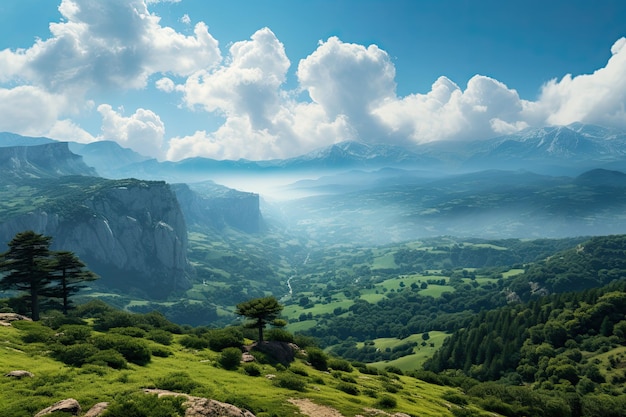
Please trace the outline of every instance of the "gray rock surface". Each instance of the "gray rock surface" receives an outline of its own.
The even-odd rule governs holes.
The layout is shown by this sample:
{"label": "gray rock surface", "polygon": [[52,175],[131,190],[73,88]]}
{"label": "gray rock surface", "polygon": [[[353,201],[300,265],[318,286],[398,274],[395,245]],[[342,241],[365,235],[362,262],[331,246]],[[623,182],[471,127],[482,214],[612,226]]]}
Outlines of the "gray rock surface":
{"label": "gray rock surface", "polygon": [[80,405],[76,399],[70,398],[69,399],[65,399],[58,402],[49,407],[46,408],[37,413],[34,417],[38,417],[42,416],[56,412],[63,412],[70,413],[73,415],[79,415],[81,409]]}

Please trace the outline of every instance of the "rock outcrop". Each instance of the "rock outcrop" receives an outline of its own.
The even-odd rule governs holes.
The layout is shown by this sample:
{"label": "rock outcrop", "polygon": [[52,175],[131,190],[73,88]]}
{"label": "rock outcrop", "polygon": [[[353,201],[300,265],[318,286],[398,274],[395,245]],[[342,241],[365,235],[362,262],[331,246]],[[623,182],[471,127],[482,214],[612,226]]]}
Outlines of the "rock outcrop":
{"label": "rock outcrop", "polygon": [[61,412],[70,413],[73,415],[77,415],[81,412],[81,408],[79,402],[72,398],[62,400],[56,403],[51,406],[44,409],[37,413],[34,417],[39,417],[57,412]]}
{"label": "rock outcrop", "polygon": [[258,232],[262,226],[262,218],[259,206],[259,195],[254,193],[242,192],[209,182],[190,184],[173,184],[172,187],[176,194],[188,224],[201,227],[206,226],[219,230],[227,226],[249,233]]}
{"label": "rock outcrop", "polygon": [[76,254],[95,272],[101,276],[101,283],[123,289],[134,288],[154,297],[165,297],[173,291],[187,289],[190,285],[187,275],[189,268],[186,256],[187,238],[185,221],[175,195],[167,183],[132,180],[115,181],[102,180],[95,191],[90,187],[80,198],[39,209],[11,218],[0,224],[0,241],[9,242],[16,233],[29,229],[53,237],[51,248],[57,250],[69,250]]}
{"label": "rock outcrop", "polygon": [[210,399],[183,394],[165,390],[155,389],[145,389],[144,392],[150,394],[155,394],[160,397],[169,395],[182,396],[186,398],[184,405],[186,407],[185,417],[255,417],[255,415],[249,411],[241,409],[231,404],[225,403]]}
{"label": "rock outcrop", "polygon": [[2,166],[2,177],[6,179],[15,178],[54,178],[66,175],[84,175],[93,176],[97,175],[95,170],[87,166],[83,161],[82,157],[70,152],[67,142],[55,142],[51,143],[33,146],[22,146],[0,147],[0,166]]}

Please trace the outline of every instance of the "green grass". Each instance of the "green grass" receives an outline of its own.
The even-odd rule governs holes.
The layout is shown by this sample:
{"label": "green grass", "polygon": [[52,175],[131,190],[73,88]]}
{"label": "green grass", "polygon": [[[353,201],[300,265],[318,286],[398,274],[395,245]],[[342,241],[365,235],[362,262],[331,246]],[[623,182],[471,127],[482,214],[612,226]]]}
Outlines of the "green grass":
{"label": "green grass", "polygon": [[404,339],[384,338],[374,340],[374,345],[382,350],[389,348],[393,348],[407,342],[417,342],[418,346],[414,348],[414,353],[395,360],[388,361],[375,362],[369,365],[382,369],[388,366],[394,366],[404,371],[420,369],[423,363],[434,354],[435,351],[440,348],[448,334],[444,332],[432,331],[428,333],[430,337],[426,342],[425,346],[420,345],[423,341],[421,334],[414,334]]}
{"label": "green grass", "polygon": [[[337,388],[338,380],[331,375],[314,369],[301,359],[297,360],[298,366],[307,370],[308,376],[297,376],[304,379],[305,385],[304,393],[277,387],[265,374],[290,375],[289,371],[283,371],[266,364],[257,364],[261,369],[261,377],[247,376],[243,370],[227,371],[215,365],[220,354],[206,349],[198,350],[186,349],[176,342],[181,336],[176,336],[173,344],[167,348],[174,354],[166,358],[154,357],[146,367],[131,365],[129,369],[119,370],[95,366],[72,368],[51,359],[45,353],[47,346],[40,344],[25,344],[20,340],[20,330],[10,327],[0,329],[0,370],[4,373],[17,369],[24,369],[34,373],[35,377],[18,380],[7,378],[0,379],[0,402],[3,406],[3,413],[16,417],[29,416],[61,399],[72,397],[79,401],[84,410],[101,401],[113,401],[126,393],[140,392],[144,388],[158,388],[157,382],[172,373],[186,373],[197,385],[190,394],[231,403],[248,408],[260,417],[275,415],[286,416],[298,415],[297,407],[288,401],[293,398],[305,398],[316,404],[332,407],[347,417],[364,414],[366,408],[376,408],[377,399],[363,393],[381,393],[388,378],[361,374],[356,371],[350,374],[356,381],[360,394],[355,396],[344,393]],[[397,400],[397,407],[389,411],[424,416],[451,416],[442,396],[449,388],[433,385],[405,376],[399,376],[396,382],[402,389],[392,396]]]}

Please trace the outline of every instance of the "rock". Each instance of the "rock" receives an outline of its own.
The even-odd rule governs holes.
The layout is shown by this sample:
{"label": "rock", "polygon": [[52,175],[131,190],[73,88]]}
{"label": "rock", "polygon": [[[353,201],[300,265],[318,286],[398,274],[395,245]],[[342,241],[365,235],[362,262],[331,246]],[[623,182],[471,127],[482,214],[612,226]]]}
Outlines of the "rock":
{"label": "rock", "polygon": [[[83,183],[88,180],[76,180],[75,187],[85,187],[84,200],[69,203],[61,199],[45,209],[41,207],[8,219],[0,224],[0,241],[9,242],[17,233],[27,229],[53,237],[51,249],[56,250],[60,249],[72,251],[96,273],[101,276],[100,284],[125,290],[137,289],[154,298],[165,298],[172,292],[190,289],[189,275],[192,270],[186,258],[187,244],[187,233],[186,224],[175,194],[165,182],[130,180],[115,181],[100,179],[91,179],[95,185],[88,187]],[[69,188],[71,184],[61,183],[57,186]]]}
{"label": "rock", "polygon": [[249,353],[245,352],[242,355],[242,362],[246,363],[253,362],[256,360],[254,356]]}
{"label": "rock", "polygon": [[14,370],[4,375],[7,377],[12,377],[17,379],[21,379],[25,377],[31,378],[34,377],[34,374],[28,371],[24,370]]}
{"label": "rock", "polygon": [[100,402],[91,407],[84,415],[83,417],[97,417],[101,415],[107,408],[109,404],[108,402]]}
{"label": "rock", "polygon": [[77,415],[81,412],[81,408],[77,400],[71,398],[62,400],[49,407],[44,409],[37,413],[34,417],[38,417],[42,416],[56,412],[63,412],[70,413],[73,415]]}
{"label": "rock", "polygon": [[156,394],[160,397],[165,395],[182,396],[187,399],[184,404],[186,407],[185,417],[255,417],[255,415],[247,410],[243,410],[233,405],[205,398],[191,396],[187,394],[183,394],[165,390],[155,389],[144,389],[144,392],[150,394]]}
{"label": "rock", "polygon": [[13,321],[18,321],[23,320],[32,321],[31,319],[25,316],[15,313],[0,313],[0,326],[10,326]]}
{"label": "rock", "polygon": [[266,341],[262,343],[256,343],[252,345],[252,349],[262,352],[269,356],[274,360],[286,366],[290,364],[295,359],[295,355],[300,349],[298,346],[292,343],[270,341]]}

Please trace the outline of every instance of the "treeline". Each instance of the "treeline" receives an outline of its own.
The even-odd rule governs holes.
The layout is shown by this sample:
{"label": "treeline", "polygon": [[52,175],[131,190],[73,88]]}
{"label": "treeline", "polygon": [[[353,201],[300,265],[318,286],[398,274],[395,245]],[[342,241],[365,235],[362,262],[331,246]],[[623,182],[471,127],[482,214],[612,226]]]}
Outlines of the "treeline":
{"label": "treeline", "polygon": [[618,356],[609,361],[608,365],[598,360],[587,360],[586,358],[610,351],[619,346],[626,346],[626,280],[619,280],[605,287],[576,293],[556,294],[534,300],[526,304],[520,304],[478,314],[467,327],[456,332],[444,342],[443,346],[425,365],[425,369],[440,373],[448,369],[461,370],[467,375],[482,381],[504,379],[521,383],[531,383],[543,389],[576,392],[582,395],[595,392],[609,394],[621,394],[621,384],[626,381],[626,373],[621,369],[626,363]]}
{"label": "treeline", "polygon": [[405,338],[411,335],[436,330],[451,332],[467,325],[479,311],[492,309],[506,305],[507,299],[501,283],[488,284],[475,287],[461,280],[450,283],[456,288],[455,292],[444,293],[441,297],[436,298],[418,295],[419,290],[408,286],[401,291],[387,293],[386,297],[376,303],[370,303],[359,298],[346,310],[337,311],[338,315],[325,315],[318,320],[318,325],[304,333],[319,338],[324,345],[334,345],[351,338],[362,341],[385,337]]}

